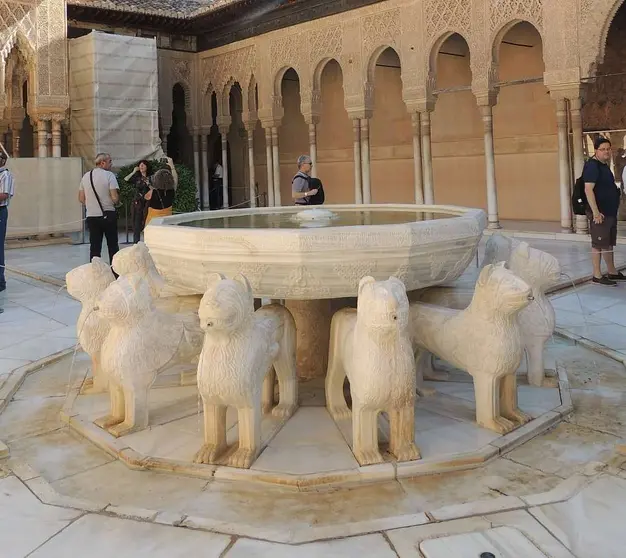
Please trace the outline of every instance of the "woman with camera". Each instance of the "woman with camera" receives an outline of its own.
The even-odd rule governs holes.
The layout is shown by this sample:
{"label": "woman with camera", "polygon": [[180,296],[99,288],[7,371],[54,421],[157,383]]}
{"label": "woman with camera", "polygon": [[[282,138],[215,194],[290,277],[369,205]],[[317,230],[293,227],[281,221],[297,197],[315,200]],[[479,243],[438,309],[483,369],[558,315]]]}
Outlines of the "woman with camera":
{"label": "woman with camera", "polygon": [[148,212],[146,220],[146,227],[154,217],[163,217],[172,215],[176,190],[178,183],[178,175],[172,159],[168,157],[167,160],[168,169],[160,169],[153,175],[149,191],[144,195],[145,199],[148,203]]}
{"label": "woman with camera", "polygon": [[123,179],[127,182],[135,185],[135,194],[132,203],[131,208],[133,223],[133,233],[134,237],[133,241],[136,245],[141,239],[141,234],[145,225],[146,217],[148,206],[145,196],[150,189],[151,179],[150,166],[148,160],[141,160],[129,175]]}

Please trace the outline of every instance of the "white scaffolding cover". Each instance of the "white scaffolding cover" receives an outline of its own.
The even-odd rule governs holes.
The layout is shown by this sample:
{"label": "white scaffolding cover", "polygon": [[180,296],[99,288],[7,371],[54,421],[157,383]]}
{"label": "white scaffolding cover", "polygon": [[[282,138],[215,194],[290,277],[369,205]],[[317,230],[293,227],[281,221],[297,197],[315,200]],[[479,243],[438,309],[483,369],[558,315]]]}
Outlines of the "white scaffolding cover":
{"label": "white scaffolding cover", "polygon": [[147,38],[130,37],[93,31],[88,35],[69,41],[70,61],[70,94],[72,145],[72,154],[84,158],[89,166],[98,152],[107,152],[111,154],[116,168],[145,159],[162,157],[158,125],[158,73],[156,40]]}

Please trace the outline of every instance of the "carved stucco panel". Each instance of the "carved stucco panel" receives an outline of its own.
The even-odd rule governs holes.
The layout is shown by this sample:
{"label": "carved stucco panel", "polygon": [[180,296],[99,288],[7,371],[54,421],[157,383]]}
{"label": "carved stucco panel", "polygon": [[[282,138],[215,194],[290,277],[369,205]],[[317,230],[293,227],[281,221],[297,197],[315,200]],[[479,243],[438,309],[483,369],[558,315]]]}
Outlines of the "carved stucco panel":
{"label": "carved stucco panel", "polygon": [[5,59],[15,44],[16,38],[18,31],[27,42],[30,50],[34,53],[37,51],[36,4],[31,2],[14,2],[10,0],[0,0],[0,53]]}
{"label": "carved stucco panel", "polygon": [[396,8],[378,13],[366,16],[361,19],[362,33],[362,51],[365,60],[369,62],[376,49],[383,46],[393,47],[400,54],[401,21],[399,8]]}
{"label": "carved stucco panel", "polygon": [[341,25],[335,25],[320,29],[314,29],[308,36],[308,40],[310,44],[309,56],[309,60],[314,69],[323,59],[332,58],[339,58],[343,52],[343,31]]}
{"label": "carved stucco panel", "polygon": [[443,32],[455,29],[463,34],[469,30],[471,25],[470,19],[471,15],[467,0],[430,0],[424,4],[424,15],[425,33],[426,37],[432,40],[438,38]]}
{"label": "carved stucco panel", "polygon": [[495,84],[494,82],[497,78],[497,68],[493,59],[493,48],[492,41],[488,40],[490,36],[488,6],[489,0],[477,0],[472,3],[472,28],[469,40],[470,56],[470,63],[472,74],[472,90],[476,93],[480,93],[492,89]]}
{"label": "carved stucco panel", "polygon": [[254,45],[251,45],[211,57],[202,60],[201,74],[202,76],[202,89],[204,93],[211,84],[218,91],[223,87],[231,80],[238,82],[244,89],[248,85],[256,63],[256,49]]}
{"label": "carved stucco panel", "polygon": [[361,49],[361,25],[359,19],[354,19],[343,22],[343,47],[344,53],[340,62],[342,67],[344,92],[344,102],[346,110],[350,113],[355,111],[362,110],[364,103],[364,82],[363,78],[364,72],[364,61]]}
{"label": "carved stucco panel", "polygon": [[[49,7],[48,28],[48,39],[50,43],[49,50],[49,77],[50,83],[49,90],[51,95],[56,96],[68,95],[67,54],[67,47],[66,43],[67,31],[67,25],[65,4],[63,0],[54,0],[48,3]],[[39,64],[43,64],[42,60]]]}
{"label": "carved stucco panel", "polygon": [[580,12],[578,38],[578,45],[581,73],[583,77],[591,76],[595,74],[597,64],[603,57],[609,27],[617,9],[621,4],[621,0],[580,0]]}
{"label": "carved stucco panel", "polygon": [[492,32],[496,31],[509,21],[517,19],[526,20],[532,23],[541,31],[543,28],[543,13],[542,0],[490,0],[490,28]]}
{"label": "carved stucco panel", "polygon": [[410,110],[412,100],[418,100],[425,85],[426,71],[423,62],[425,56],[423,47],[424,37],[421,6],[417,4],[412,4],[403,8],[401,14],[401,50],[402,70],[403,98]]}

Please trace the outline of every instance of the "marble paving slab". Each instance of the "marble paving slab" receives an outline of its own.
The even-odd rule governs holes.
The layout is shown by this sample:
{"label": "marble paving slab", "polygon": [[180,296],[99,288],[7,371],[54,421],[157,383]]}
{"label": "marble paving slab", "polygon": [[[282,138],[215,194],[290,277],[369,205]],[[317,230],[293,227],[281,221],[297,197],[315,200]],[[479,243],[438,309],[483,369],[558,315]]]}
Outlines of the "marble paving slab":
{"label": "marble paving slab", "polygon": [[48,506],[42,506],[32,492],[13,475],[0,480],[0,555],[7,558],[20,558],[27,555],[64,528],[83,512]]}
{"label": "marble paving slab", "polygon": [[205,558],[219,558],[230,542],[230,537],[226,536],[134,521],[95,515],[88,515],[81,518],[32,554],[31,558],[67,558],[71,556],[87,556],[91,558],[101,558],[143,556],[154,558],[166,558],[194,556]]}
{"label": "marble paving slab", "polygon": [[[484,531],[458,535],[425,541],[421,543],[420,548],[425,558],[517,558],[551,558],[542,552],[517,530],[509,527],[500,527]],[[492,556],[484,556],[484,553],[490,553]]]}
{"label": "marble paving slab", "polygon": [[396,554],[381,535],[368,535],[361,537],[354,537],[349,539],[315,543],[298,546],[292,546],[273,543],[252,541],[248,539],[239,539],[226,554],[226,558],[344,558],[348,557],[371,558],[395,558]]}

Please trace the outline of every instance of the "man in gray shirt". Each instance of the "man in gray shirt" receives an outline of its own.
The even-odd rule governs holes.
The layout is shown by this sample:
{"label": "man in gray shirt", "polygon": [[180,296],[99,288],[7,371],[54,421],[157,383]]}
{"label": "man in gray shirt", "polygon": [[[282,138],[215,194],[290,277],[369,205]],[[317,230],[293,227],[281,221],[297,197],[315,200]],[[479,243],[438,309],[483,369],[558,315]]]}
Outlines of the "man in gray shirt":
{"label": "man in gray shirt", "polygon": [[111,156],[107,153],[101,153],[96,156],[94,169],[84,175],[81,181],[78,196],[79,202],[86,206],[86,222],[90,238],[90,261],[95,257],[101,257],[103,235],[106,239],[110,261],[112,263],[113,256],[119,251],[117,223],[117,213],[114,206],[119,202],[119,186],[115,175],[111,172],[112,164]]}
{"label": "man in gray shirt", "polygon": [[302,155],[297,159],[298,171],[292,181],[292,197],[296,205],[309,205],[310,197],[316,195],[319,189],[311,189],[310,184],[310,175],[312,167],[312,161],[309,155]]}

